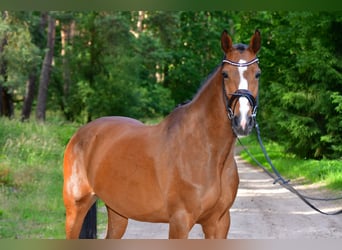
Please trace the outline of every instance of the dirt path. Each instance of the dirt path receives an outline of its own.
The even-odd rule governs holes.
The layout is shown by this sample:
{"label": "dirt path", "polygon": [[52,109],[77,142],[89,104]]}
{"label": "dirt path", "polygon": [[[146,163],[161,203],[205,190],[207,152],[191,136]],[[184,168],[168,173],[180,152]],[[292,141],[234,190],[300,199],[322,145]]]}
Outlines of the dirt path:
{"label": "dirt path", "polygon": [[[304,203],[295,195],[283,188],[278,184],[273,185],[273,180],[261,170],[247,164],[237,157],[240,179],[240,184],[238,194],[235,202],[231,210],[231,227],[227,238],[246,239],[303,239],[307,238],[316,239],[342,239],[342,214],[333,216],[328,216],[317,213]],[[126,233],[123,238],[132,239],[167,239],[168,235],[168,224],[144,223],[130,220]],[[327,212],[336,210],[342,208],[342,200],[335,202],[326,202],[330,205],[321,202],[316,204],[320,208]],[[314,185],[301,187],[298,189],[304,189],[307,195],[321,196],[328,193]],[[203,234],[200,226],[196,224],[190,233],[189,238],[203,238]]]}

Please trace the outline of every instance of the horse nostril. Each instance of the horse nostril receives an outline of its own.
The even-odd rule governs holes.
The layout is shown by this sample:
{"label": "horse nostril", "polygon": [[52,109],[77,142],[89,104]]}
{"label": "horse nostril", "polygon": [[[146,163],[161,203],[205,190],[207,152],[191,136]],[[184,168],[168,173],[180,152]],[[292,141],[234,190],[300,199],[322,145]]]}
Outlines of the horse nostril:
{"label": "horse nostril", "polygon": [[248,119],[248,125],[249,127],[253,127],[254,125],[254,120],[252,116],[251,115]]}
{"label": "horse nostril", "polygon": [[240,121],[239,117],[235,116],[233,119],[233,126],[238,127],[239,125],[239,119]]}

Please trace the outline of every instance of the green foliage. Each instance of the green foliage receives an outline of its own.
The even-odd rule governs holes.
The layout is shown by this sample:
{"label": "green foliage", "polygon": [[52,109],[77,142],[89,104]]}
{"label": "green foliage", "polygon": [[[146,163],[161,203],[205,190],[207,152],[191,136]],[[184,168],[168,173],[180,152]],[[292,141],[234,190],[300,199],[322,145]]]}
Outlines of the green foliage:
{"label": "green foliage", "polygon": [[231,19],[229,12],[215,12],[202,11],[198,12],[179,12],[179,28],[172,33],[178,37],[174,40],[173,53],[173,60],[169,62],[168,73],[165,79],[165,83],[171,90],[173,98],[179,103],[191,98],[196,92],[200,84],[220,62],[223,55],[220,44],[220,37],[222,30],[226,28]]}
{"label": "green foliage", "polygon": [[[138,118],[157,116],[164,114],[170,110],[173,104],[168,90],[156,82],[155,74],[156,58],[162,57],[158,50],[158,43],[143,33],[135,39],[130,29],[130,16],[126,12],[104,13],[88,12],[90,13],[79,13],[77,21],[83,34],[73,39],[80,46],[75,47],[70,58],[70,65],[78,71],[72,77],[72,83],[68,96],[63,96],[62,102],[65,115],[68,119],[86,122],[97,117],[109,115],[117,115],[130,116]],[[88,44],[84,44],[84,36],[89,38]]]}
{"label": "green foliage", "polygon": [[33,40],[29,30],[28,21],[31,16],[29,14],[25,15],[21,12],[7,12],[7,14],[2,14],[6,17],[0,19],[0,42],[1,44],[5,38],[6,42],[3,51],[0,55],[0,63],[5,63],[6,67],[6,75],[0,75],[0,85],[9,87],[11,93],[16,95],[20,99],[24,94],[25,88],[24,84],[30,71],[39,64],[40,60],[41,60],[39,48],[31,41]]}
{"label": "green foliage", "polygon": [[[326,159],[322,160],[306,159],[302,159],[290,153],[284,153],[285,148],[276,142],[265,141],[265,147],[274,165],[280,173],[285,179],[290,179],[294,181],[297,179],[302,179],[307,183],[317,183],[319,182],[329,189],[338,191],[342,189],[342,161],[338,160],[330,160]],[[272,170],[265,158],[256,138],[256,135],[253,134],[242,139],[243,143],[257,160],[270,171],[272,172]],[[245,151],[241,151],[241,156],[255,166],[256,164]]]}
{"label": "green foliage", "polygon": [[[339,158],[341,154],[342,133],[340,124],[341,120],[340,110],[336,105],[341,95],[341,86],[342,80],[341,69],[341,39],[342,21],[340,13],[287,12],[278,12],[269,15],[268,27],[262,32],[264,39],[261,55],[261,66],[263,73],[260,89],[260,111],[258,119],[265,129],[265,136],[284,144],[286,152],[291,152],[303,158]],[[264,13],[258,13],[252,18],[256,20],[264,19]]]}
{"label": "green foliage", "polygon": [[[49,90],[48,109],[53,110],[60,110],[68,121],[87,122],[100,116],[111,115],[123,115],[141,119],[161,117],[170,112],[176,104],[192,98],[203,81],[220,62],[222,55],[219,38],[223,29],[227,29],[235,42],[249,43],[250,36],[256,28],[260,29],[262,36],[262,48],[259,54],[262,75],[260,85],[258,120],[264,129],[265,136],[282,144],[287,152],[291,152],[303,158],[340,158],[342,151],[342,87],[341,63],[342,17],[341,12],[278,11],[106,11],[54,11],[49,13],[58,20],[53,70]],[[46,42],[46,30],[40,28],[40,12],[6,12],[8,17],[0,21],[1,36],[8,35],[9,42],[0,58],[8,61],[8,79],[0,76],[2,83],[10,87],[12,93],[23,94],[29,73],[42,62],[41,54]],[[69,27],[70,38],[62,43],[62,32]]]}
{"label": "green foliage", "polygon": [[34,238],[64,238],[64,224],[65,212],[62,199],[62,186],[63,182],[62,173],[62,164],[65,145],[77,128],[76,124],[69,124],[61,122],[49,123],[44,125],[35,123],[22,123],[18,121],[1,118],[0,121],[0,202],[1,206],[0,215],[0,238],[23,239]]}

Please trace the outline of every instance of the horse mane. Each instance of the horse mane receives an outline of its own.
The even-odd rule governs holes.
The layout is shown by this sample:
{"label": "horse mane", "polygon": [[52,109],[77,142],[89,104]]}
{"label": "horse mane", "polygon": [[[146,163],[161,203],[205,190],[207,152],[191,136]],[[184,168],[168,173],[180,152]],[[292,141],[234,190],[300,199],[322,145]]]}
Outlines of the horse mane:
{"label": "horse mane", "polygon": [[169,129],[175,125],[179,125],[178,121],[184,112],[186,113],[187,108],[192,105],[201,94],[208,85],[210,81],[219,68],[222,64],[220,63],[203,79],[200,85],[200,86],[192,98],[182,102],[183,103],[177,104],[177,105],[169,114],[165,120],[169,120]]}
{"label": "horse mane", "polygon": [[222,63],[221,63],[217,65],[207,76],[201,83],[200,86],[197,91],[192,100],[195,100],[197,96],[199,96],[201,93],[205,88],[208,84],[213,76],[217,71],[220,66],[221,68]]}

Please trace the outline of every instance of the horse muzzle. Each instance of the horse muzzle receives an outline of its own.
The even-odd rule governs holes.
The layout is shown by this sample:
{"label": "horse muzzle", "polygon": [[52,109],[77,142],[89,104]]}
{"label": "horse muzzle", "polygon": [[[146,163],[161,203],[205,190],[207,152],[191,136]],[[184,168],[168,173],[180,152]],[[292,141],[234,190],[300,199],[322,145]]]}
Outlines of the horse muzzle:
{"label": "horse muzzle", "polygon": [[[235,134],[238,135],[246,136],[247,135],[251,132],[255,125],[255,120],[257,109],[257,102],[255,98],[253,96],[248,90],[240,89],[235,92],[235,93],[231,94],[231,98],[229,100],[227,104],[228,118],[231,120],[232,128]],[[235,107],[240,98],[245,98],[246,105],[248,105],[248,103],[251,110],[243,115],[241,114],[236,114],[234,113]]]}
{"label": "horse muzzle", "polygon": [[231,120],[232,124],[232,128],[235,134],[239,136],[245,136],[251,133],[251,132],[255,125],[255,116],[251,115],[243,118],[240,116],[234,116]]}

